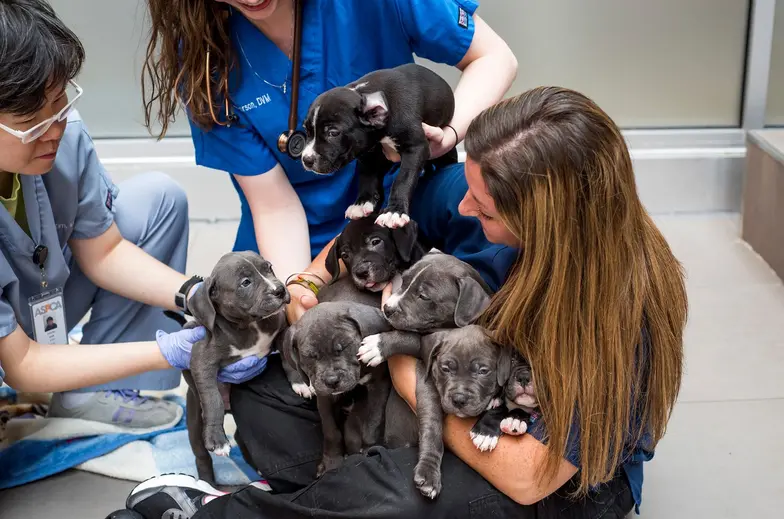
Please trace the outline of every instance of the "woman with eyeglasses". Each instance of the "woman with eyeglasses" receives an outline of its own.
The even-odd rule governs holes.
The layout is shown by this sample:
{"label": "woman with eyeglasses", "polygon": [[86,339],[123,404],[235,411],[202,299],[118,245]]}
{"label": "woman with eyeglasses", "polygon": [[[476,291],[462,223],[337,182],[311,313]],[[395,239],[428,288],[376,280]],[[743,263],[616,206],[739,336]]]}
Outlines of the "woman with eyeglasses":
{"label": "woman with eyeglasses", "polygon": [[[84,92],[75,81],[84,60],[84,47],[44,0],[0,0],[0,206],[0,381],[19,391],[54,392],[49,411],[50,416],[78,418],[133,428],[147,428],[178,424],[183,410],[173,402],[139,396],[139,390],[166,390],[180,385],[180,370],[188,367],[191,345],[203,335],[203,328],[174,332],[179,326],[163,314],[163,309],[187,311],[187,299],[198,287],[198,279],[184,276],[188,239],[187,203],[183,190],[159,172],[139,176],[115,186],[98,160],[89,133],[73,106]],[[254,360],[228,367],[221,376],[228,381],[241,381],[262,369],[265,362]],[[68,332],[90,312],[80,344],[69,344]]]}

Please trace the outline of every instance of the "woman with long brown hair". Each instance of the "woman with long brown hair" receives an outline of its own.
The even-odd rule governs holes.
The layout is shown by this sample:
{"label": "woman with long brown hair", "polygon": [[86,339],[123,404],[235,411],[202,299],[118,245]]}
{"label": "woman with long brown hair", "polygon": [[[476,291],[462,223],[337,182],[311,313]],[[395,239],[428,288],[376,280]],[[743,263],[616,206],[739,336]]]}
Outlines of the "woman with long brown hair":
{"label": "woman with long brown hair", "polygon": [[[464,215],[477,218],[488,240],[512,247],[520,252],[481,320],[497,342],[516,348],[532,365],[541,416],[524,436],[503,436],[492,453],[479,452],[468,435],[475,420],[446,417],[442,493],[431,503],[419,495],[412,482],[417,449],[376,449],[355,457],[298,492],[279,497],[252,487],[227,497],[199,487],[189,477],[160,477],[143,484],[130,495],[128,505],[148,519],[159,519],[158,510],[180,507],[169,485],[177,485],[200,510],[193,517],[364,517],[387,518],[450,517],[527,517],[622,518],[641,503],[643,468],[663,435],[680,388],[687,303],[682,268],[639,200],[629,153],[622,135],[611,119],[586,96],[561,87],[536,88],[484,110],[471,124],[467,132],[465,176],[468,188],[458,210]],[[246,398],[236,400],[235,414],[256,414],[256,422],[238,419],[243,437],[253,438],[250,452],[256,464],[277,456],[276,449],[297,447],[299,465],[268,467],[265,477],[295,482],[300,467],[314,473],[321,446],[318,435],[311,435],[319,416],[286,393],[290,391],[278,362],[257,380],[237,388]],[[396,390],[412,407],[416,405],[414,358],[401,356],[388,359]],[[280,420],[296,421],[296,427],[281,428]]]}

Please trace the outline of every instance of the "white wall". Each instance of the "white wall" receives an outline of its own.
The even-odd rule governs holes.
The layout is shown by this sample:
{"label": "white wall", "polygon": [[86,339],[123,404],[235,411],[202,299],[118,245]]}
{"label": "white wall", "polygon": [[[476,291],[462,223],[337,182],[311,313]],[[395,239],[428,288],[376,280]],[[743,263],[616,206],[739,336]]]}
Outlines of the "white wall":
{"label": "white wall", "polygon": [[[479,14],[507,40],[519,59],[520,73],[510,95],[540,84],[556,84],[580,90],[595,99],[622,127],[731,127],[739,125],[749,0],[480,0]],[[141,65],[147,39],[145,0],[50,0],[59,14],[84,42],[88,57],[80,82],[86,91],[79,107],[95,137],[144,137],[140,83]],[[189,136],[188,124],[181,119],[169,133],[173,136]],[[436,66],[453,84],[457,81],[456,70]],[[781,103],[784,107],[784,88],[779,88]],[[779,76],[784,87],[784,65]]]}

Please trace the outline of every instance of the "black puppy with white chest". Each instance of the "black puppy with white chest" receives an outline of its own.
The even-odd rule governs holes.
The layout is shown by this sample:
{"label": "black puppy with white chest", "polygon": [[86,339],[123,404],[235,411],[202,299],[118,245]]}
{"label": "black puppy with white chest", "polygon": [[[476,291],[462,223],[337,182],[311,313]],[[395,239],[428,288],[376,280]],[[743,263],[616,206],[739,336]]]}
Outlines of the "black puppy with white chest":
{"label": "black puppy with white chest", "polygon": [[[353,219],[362,217],[378,211],[377,223],[389,227],[405,226],[410,220],[409,212],[410,202],[420,175],[430,158],[429,142],[422,127],[422,123],[441,128],[451,121],[455,107],[454,95],[448,83],[436,73],[426,67],[413,63],[372,72],[345,86],[331,89],[318,96],[310,107],[304,125],[308,140],[302,155],[302,163],[305,168],[319,174],[331,174],[356,159],[359,188],[357,201],[346,210],[346,217]],[[395,149],[401,158],[400,170],[393,183],[387,207],[379,211],[384,194],[383,178],[393,164],[383,155],[382,144]],[[455,148],[446,155],[432,162],[439,165],[457,162],[457,152]]]}
{"label": "black puppy with white chest", "polygon": [[196,320],[185,325],[191,327],[201,324],[206,328],[206,337],[193,345],[190,366],[183,374],[188,385],[186,416],[190,442],[195,456],[199,478],[214,483],[214,474],[209,451],[227,457],[230,448],[223,426],[225,410],[217,379],[219,369],[242,358],[254,355],[262,357],[269,353],[276,335],[285,328],[286,320],[284,309],[290,301],[290,296],[284,285],[275,275],[269,262],[254,252],[233,252],[223,256],[189,301],[189,307]]}
{"label": "black puppy with white chest", "polygon": [[338,279],[341,259],[358,290],[381,291],[395,275],[402,272],[425,255],[425,251],[417,239],[417,223],[413,221],[403,228],[392,229],[376,224],[374,216],[370,215],[349,222],[335,240],[324,263],[333,280]]}

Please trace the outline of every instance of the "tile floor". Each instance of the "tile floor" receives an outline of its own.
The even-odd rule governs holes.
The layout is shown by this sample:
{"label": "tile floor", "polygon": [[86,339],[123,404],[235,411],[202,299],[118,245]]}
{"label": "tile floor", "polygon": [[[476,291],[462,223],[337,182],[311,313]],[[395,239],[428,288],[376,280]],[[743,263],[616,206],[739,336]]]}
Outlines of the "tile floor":
{"label": "tile floor", "polygon": [[[664,215],[654,218],[687,271],[691,314],[686,333],[686,373],[682,390],[668,433],[658,448],[655,459],[646,465],[642,515],[643,519],[744,518],[780,517],[784,499],[784,449],[780,446],[784,431],[784,286],[766,264],[738,238],[738,216],[733,214],[704,214],[696,215]],[[30,486],[0,493],[0,516],[4,519],[71,517],[100,518],[119,506],[132,483],[111,480],[74,472]],[[231,249],[236,223],[193,223],[189,271],[208,272],[223,252]]]}

